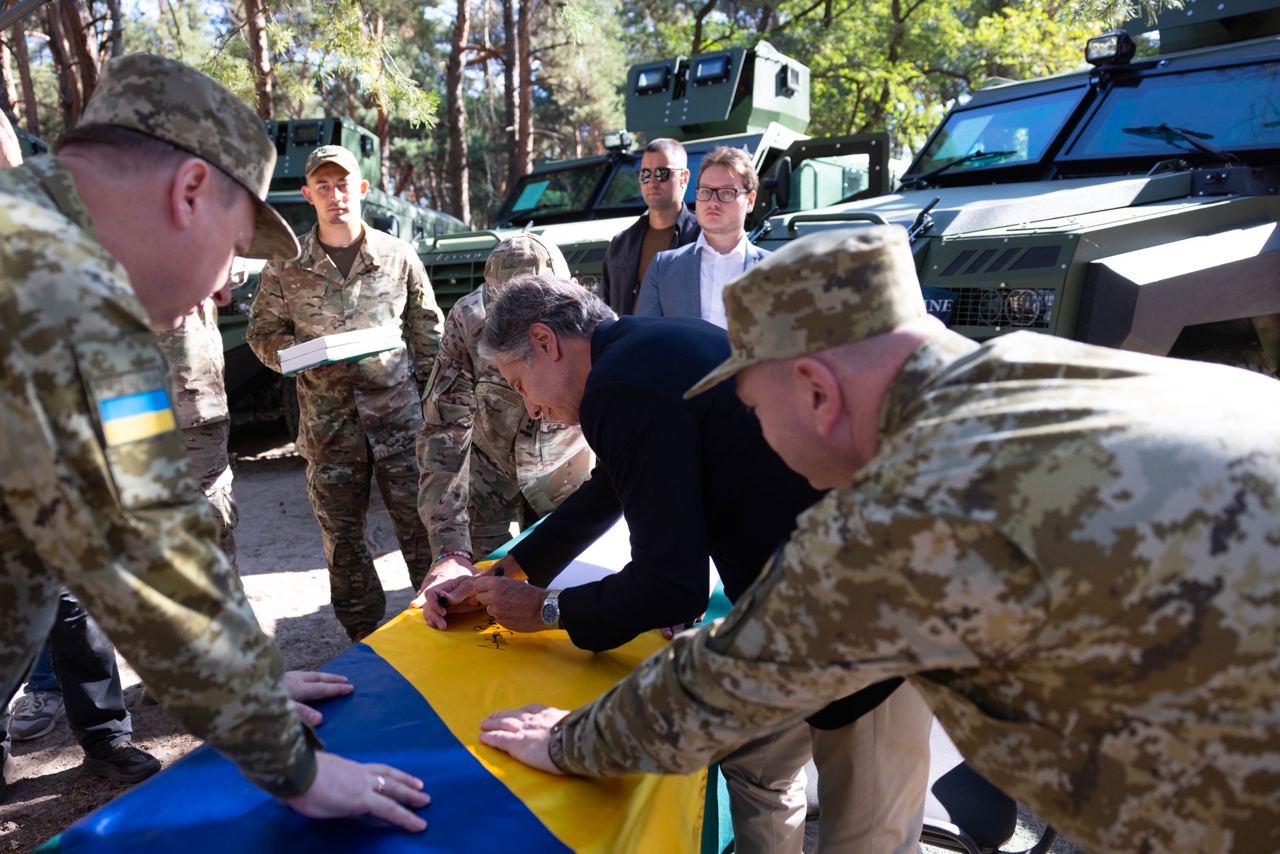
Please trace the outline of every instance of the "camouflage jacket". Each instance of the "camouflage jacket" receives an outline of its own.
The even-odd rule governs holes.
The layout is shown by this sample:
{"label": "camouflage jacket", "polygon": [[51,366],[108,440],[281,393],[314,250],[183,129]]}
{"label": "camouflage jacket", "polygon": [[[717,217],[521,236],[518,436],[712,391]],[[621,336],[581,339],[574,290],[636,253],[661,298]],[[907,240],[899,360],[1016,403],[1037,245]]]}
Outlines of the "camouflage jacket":
{"label": "camouflage jacket", "polygon": [[1105,350],[1032,333],[1009,334],[980,348],[947,331],[912,355],[890,389],[881,411],[879,452],[846,490],[835,490],[800,517],[795,535],[725,619],[679,639],[596,702],[573,713],[553,737],[552,753],[568,771],[596,775],[693,770],[772,724],[801,717],[834,698],[895,675],[909,676],[972,767],[1093,852],[1275,850],[1280,846],[1280,495],[1280,382],[1236,369]]}
{"label": "camouflage jacket", "polygon": [[423,475],[418,504],[435,550],[471,550],[468,508],[487,501],[509,503],[521,493],[540,517],[550,512],[589,476],[593,458],[579,428],[529,419],[520,394],[509,387],[495,366],[477,352],[486,317],[485,302],[493,298],[484,285],[456,302],[446,322],[438,362],[423,404],[423,428],[418,445],[419,467]]}
{"label": "camouflage jacket", "polygon": [[441,332],[441,315],[424,269],[410,244],[366,225],[360,253],[345,280],[325,252],[314,229],[301,240],[302,252],[299,261],[266,263],[252,306],[245,340],[264,365],[279,371],[278,351],[324,335],[394,323],[400,326],[408,348],[388,351],[352,362],[317,366],[296,375],[300,413],[298,451],[312,462],[344,463],[365,459],[367,441],[376,460],[413,448],[421,422],[420,389],[425,388],[433,367]]}
{"label": "camouflage jacket", "polygon": [[0,500],[0,691],[12,692],[51,626],[60,583],[69,586],[163,703],[185,727],[230,757],[254,782],[276,795],[304,792],[315,777],[315,760],[307,732],[286,703],[277,648],[258,626],[239,580],[217,547],[209,505],[196,486],[168,398],[167,366],[122,267],[101,247],[70,175],[49,157],[0,173]]}
{"label": "camouflage jacket", "polygon": [[188,313],[177,328],[157,333],[158,342],[169,366],[174,395],[173,404],[179,426],[184,429],[226,419],[229,415],[224,377],[224,359],[221,338],[218,327],[216,306],[210,298]]}

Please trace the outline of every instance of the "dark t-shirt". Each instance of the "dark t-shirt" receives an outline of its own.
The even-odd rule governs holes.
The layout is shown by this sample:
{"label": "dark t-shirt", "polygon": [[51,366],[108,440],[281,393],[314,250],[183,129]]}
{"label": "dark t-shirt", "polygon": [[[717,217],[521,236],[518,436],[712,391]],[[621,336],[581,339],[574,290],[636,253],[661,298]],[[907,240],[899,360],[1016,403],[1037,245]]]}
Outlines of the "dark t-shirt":
{"label": "dark t-shirt", "polygon": [[335,266],[342,275],[344,279],[348,276],[363,243],[364,239],[363,233],[361,237],[346,247],[332,247],[320,241],[321,246]]}

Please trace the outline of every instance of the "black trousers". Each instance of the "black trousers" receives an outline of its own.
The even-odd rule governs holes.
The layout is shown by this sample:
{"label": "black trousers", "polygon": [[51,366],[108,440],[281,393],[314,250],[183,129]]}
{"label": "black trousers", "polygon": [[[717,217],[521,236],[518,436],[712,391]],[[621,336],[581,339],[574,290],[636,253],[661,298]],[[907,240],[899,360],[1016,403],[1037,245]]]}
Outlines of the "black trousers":
{"label": "black trousers", "polygon": [[[71,593],[64,588],[60,594],[57,614],[49,638],[53,667],[62,690],[68,724],[82,747],[87,751],[99,745],[112,743],[132,737],[131,718],[126,708],[114,649],[104,633]],[[8,699],[0,713],[0,765],[10,752]]]}

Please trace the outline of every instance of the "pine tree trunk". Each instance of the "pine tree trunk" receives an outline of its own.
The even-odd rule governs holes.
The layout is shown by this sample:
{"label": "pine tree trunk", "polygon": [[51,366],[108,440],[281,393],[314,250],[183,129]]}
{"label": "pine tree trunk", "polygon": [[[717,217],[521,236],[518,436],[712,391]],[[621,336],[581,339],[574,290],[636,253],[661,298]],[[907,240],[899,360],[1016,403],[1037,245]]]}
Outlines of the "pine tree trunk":
{"label": "pine tree trunk", "polygon": [[14,52],[23,99],[22,121],[29,133],[35,136],[41,136],[38,107],[31,72],[29,54],[27,48],[24,22],[20,21],[13,26],[11,43]]}
{"label": "pine tree trunk", "polygon": [[520,112],[519,101],[520,71],[516,5],[519,0],[503,0],[504,62],[504,83],[505,131],[507,162],[507,178],[506,187],[508,190],[525,171],[517,169],[520,155]]}
{"label": "pine tree trunk", "polygon": [[83,110],[82,96],[71,49],[67,41],[62,23],[59,5],[55,4],[45,7],[49,48],[53,58],[59,86],[59,100],[65,127],[70,128],[77,122]]}
{"label": "pine tree trunk", "polygon": [[17,109],[19,98],[18,88],[13,72],[11,51],[7,42],[0,40],[0,108],[16,128],[17,124]]}
{"label": "pine tree trunk", "polygon": [[61,0],[58,4],[60,8],[68,45],[78,70],[83,101],[87,102],[96,87],[100,74],[100,69],[96,45],[91,44],[90,35],[92,28],[91,17],[85,0]]}
{"label": "pine tree trunk", "polygon": [[111,29],[108,41],[108,53],[110,58],[117,58],[123,55],[123,18],[120,0],[105,0]]}
{"label": "pine tree trunk", "polygon": [[255,105],[260,118],[267,120],[273,119],[274,73],[271,61],[270,48],[266,32],[267,20],[262,0],[245,0],[247,38],[255,87]]}
{"label": "pine tree trunk", "polygon": [[531,31],[532,19],[535,13],[536,0],[520,0],[520,11],[517,44],[519,88],[518,120],[516,138],[517,143],[516,158],[511,167],[513,181],[529,173],[532,162],[533,138],[533,127],[531,55]]}
{"label": "pine tree trunk", "polygon": [[469,0],[458,0],[456,17],[451,42],[451,48],[446,70],[448,141],[447,167],[447,182],[453,191],[449,197],[449,213],[468,224],[471,220],[469,185],[467,134],[467,118],[462,96],[463,55],[469,38],[470,18]]}

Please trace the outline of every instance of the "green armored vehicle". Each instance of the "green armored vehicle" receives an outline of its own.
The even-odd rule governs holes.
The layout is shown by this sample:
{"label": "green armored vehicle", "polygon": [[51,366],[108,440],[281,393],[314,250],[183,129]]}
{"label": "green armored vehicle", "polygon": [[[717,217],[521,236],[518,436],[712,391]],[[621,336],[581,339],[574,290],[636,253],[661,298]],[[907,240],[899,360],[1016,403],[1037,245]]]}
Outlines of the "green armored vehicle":
{"label": "green armored vehicle", "polygon": [[14,127],[14,131],[19,141],[19,148],[24,159],[30,157],[48,153],[49,147],[44,141],[37,137],[30,134],[19,128]]}
{"label": "green armored vehicle", "polygon": [[[703,155],[721,144],[747,150],[761,176],[786,159],[781,175],[765,181],[749,226],[757,224],[771,208],[799,210],[881,193],[888,188],[886,135],[875,134],[811,141],[803,135],[809,121],[809,68],[760,41],[752,50],[738,48],[636,64],[629,71],[625,91],[627,131],[606,135],[607,153],[573,160],[541,162],[510,189],[489,230],[437,237],[421,255],[439,299],[445,306],[481,284],[485,259],[494,245],[516,231],[528,229],[558,243],[578,281],[589,287],[597,287],[609,239],[633,223],[646,209],[635,172],[639,167],[643,146],[632,146],[632,133],[646,138],[673,137],[685,144],[692,174],[685,202],[693,208],[698,166]],[[768,192],[779,176],[792,192]],[[790,207],[777,203],[789,194]]]}
{"label": "green armored vehicle", "polygon": [[[320,118],[288,121],[266,121],[266,129],[277,148],[277,161],[269,187],[267,202],[282,215],[300,237],[315,225],[315,212],[302,195],[306,158],[317,148],[324,145],[342,145],[357,155],[363,176],[371,185],[362,205],[362,216],[367,224],[423,247],[425,241],[466,228],[459,219],[391,195],[379,186],[381,173],[381,145],[377,136],[365,128],[345,118]],[[292,380],[285,380],[262,365],[244,342],[248,315],[262,263],[238,259],[232,275],[239,285],[233,293],[231,305],[220,309],[219,320],[226,361],[226,385],[234,417],[239,421],[284,417],[292,430],[296,413]]]}
{"label": "green armored vehicle", "polygon": [[1085,71],[985,88],[952,109],[908,169],[897,193],[798,215],[777,215],[761,245],[774,250],[809,230],[888,222],[910,229],[927,307],[953,329],[980,341],[1015,329],[1033,329],[1094,343],[1156,354],[1227,361],[1275,375],[1280,367],[1280,34],[1280,12],[1274,0],[1221,0],[1212,4],[1188,0],[1185,7],[1159,16],[1159,54],[1137,57],[1131,35],[1144,30],[1139,24],[1089,40]]}

